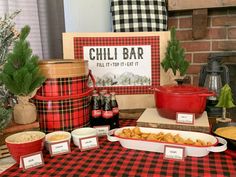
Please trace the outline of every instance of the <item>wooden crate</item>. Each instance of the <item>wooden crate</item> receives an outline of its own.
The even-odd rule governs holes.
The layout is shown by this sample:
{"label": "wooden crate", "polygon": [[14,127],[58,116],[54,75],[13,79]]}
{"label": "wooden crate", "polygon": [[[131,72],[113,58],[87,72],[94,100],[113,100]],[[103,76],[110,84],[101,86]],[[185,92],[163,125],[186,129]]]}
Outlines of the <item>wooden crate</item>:
{"label": "wooden crate", "polygon": [[3,158],[11,156],[10,155],[9,151],[6,145],[1,145],[0,148],[0,159]]}
{"label": "wooden crate", "polygon": [[208,117],[206,112],[203,113],[202,116],[196,119],[195,120],[194,124],[182,124],[176,123],[176,120],[169,119],[161,117],[157,111],[156,108],[147,108],[140,117],[137,121],[137,126],[144,127],[162,128],[165,129],[181,130],[188,131],[194,131],[198,132],[209,133],[210,131],[210,127]]}

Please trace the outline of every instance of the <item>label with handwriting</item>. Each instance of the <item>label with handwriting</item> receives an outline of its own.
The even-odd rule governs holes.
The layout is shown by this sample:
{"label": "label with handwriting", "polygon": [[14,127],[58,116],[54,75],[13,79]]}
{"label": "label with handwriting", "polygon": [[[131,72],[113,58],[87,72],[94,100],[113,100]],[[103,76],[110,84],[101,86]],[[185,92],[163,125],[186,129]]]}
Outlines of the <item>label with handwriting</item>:
{"label": "label with handwriting", "polygon": [[42,152],[40,152],[42,151],[26,155],[20,157],[20,167],[23,167],[23,170],[26,170],[32,168],[40,167],[44,165],[44,162]]}
{"label": "label with handwriting", "polygon": [[110,126],[109,125],[105,125],[103,126],[93,126],[93,129],[94,127],[97,131],[97,134],[98,136],[102,136],[107,135],[108,131],[110,130]]}
{"label": "label with handwriting", "polygon": [[194,124],[195,116],[195,114],[187,113],[177,113],[176,120],[177,123],[188,124]]}
{"label": "label with handwriting", "polygon": [[99,146],[98,137],[96,136],[89,136],[91,137],[80,138],[80,150],[83,151],[92,149],[99,148]]}
{"label": "label with handwriting", "polygon": [[53,143],[49,143],[49,149],[51,156],[59,155],[68,153],[72,150],[70,150],[70,145],[69,140],[60,142]]}
{"label": "label with handwriting", "polygon": [[185,149],[184,147],[168,146],[168,145],[164,147],[164,158],[167,159],[182,160],[184,160],[185,154]]}

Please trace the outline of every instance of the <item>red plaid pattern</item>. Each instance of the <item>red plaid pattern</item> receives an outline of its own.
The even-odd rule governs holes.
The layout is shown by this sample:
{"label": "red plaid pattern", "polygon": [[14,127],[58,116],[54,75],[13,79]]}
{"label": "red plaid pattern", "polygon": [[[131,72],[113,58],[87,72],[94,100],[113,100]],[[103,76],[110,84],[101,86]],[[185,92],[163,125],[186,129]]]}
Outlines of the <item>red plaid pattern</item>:
{"label": "red plaid pattern", "polygon": [[[195,157],[188,157],[183,161],[167,160],[163,159],[163,154],[159,153],[127,149],[122,147],[119,142],[111,142],[107,141],[106,137],[99,137],[99,142],[100,148],[81,152],[78,147],[75,147],[72,142],[71,149],[71,153],[59,156],[51,157],[47,151],[44,151],[44,159],[45,165],[42,167],[25,171],[18,168],[18,165],[14,165],[0,175],[3,177],[16,176],[26,177],[27,176],[33,177],[44,176],[65,176],[94,177],[99,177],[103,176],[108,177],[113,176],[134,177],[140,177],[173,176],[180,177],[184,176],[191,177],[199,176],[206,177],[215,177],[236,176],[236,160],[224,153],[211,153],[207,156],[199,158]],[[119,121],[121,126],[129,126],[136,125],[136,120],[134,119],[130,120],[124,119]]]}
{"label": "red plaid pattern", "polygon": [[52,97],[47,97],[36,95],[34,101],[35,104],[37,109],[37,114],[40,126],[41,131],[46,132],[51,132],[60,130],[69,131],[79,127],[89,126],[89,118],[90,96],[93,89],[91,89],[79,95],[68,96]]}
{"label": "red plaid pattern", "polygon": [[[106,89],[112,92],[116,92],[118,94],[151,94],[154,92],[149,89],[151,87],[155,87],[159,85],[160,85],[160,55],[159,57],[160,49],[160,45],[159,36],[143,36],[141,37],[74,37],[74,58],[84,58],[83,51],[83,46],[115,46],[142,45],[151,45],[151,50],[152,66],[151,71],[152,69],[152,84],[149,86],[125,86],[103,87],[97,87],[102,89]],[[90,68],[91,70],[94,68]]]}
{"label": "red plaid pattern", "polygon": [[48,78],[43,84],[37,92],[37,95],[44,96],[50,96],[48,97],[55,96],[76,95],[85,92],[88,88],[88,76],[80,76],[82,77],[78,77],[60,78]]}

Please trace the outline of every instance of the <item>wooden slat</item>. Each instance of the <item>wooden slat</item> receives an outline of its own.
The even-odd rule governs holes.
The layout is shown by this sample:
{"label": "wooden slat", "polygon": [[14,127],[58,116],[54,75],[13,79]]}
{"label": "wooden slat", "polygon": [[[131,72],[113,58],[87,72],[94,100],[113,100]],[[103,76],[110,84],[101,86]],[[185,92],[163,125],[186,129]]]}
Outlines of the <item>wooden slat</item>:
{"label": "wooden slat", "polygon": [[168,0],[168,9],[169,11],[184,10],[196,9],[207,8],[212,8],[225,7],[236,6],[236,0]]}
{"label": "wooden slat", "polygon": [[0,145],[0,159],[3,158],[11,156],[10,155],[9,151],[6,145],[2,145],[1,147]]}
{"label": "wooden slat", "polygon": [[21,131],[35,129],[33,130],[38,129],[39,129],[39,122],[34,122],[30,124],[25,124],[23,125],[17,124],[13,122],[11,123],[13,124],[8,125],[10,126],[3,130],[4,135],[5,134],[10,133],[20,132]]}
{"label": "wooden slat", "polygon": [[207,26],[208,10],[206,9],[196,9],[198,10],[193,10],[192,19],[192,33],[193,39],[201,39],[205,37],[207,32]]}

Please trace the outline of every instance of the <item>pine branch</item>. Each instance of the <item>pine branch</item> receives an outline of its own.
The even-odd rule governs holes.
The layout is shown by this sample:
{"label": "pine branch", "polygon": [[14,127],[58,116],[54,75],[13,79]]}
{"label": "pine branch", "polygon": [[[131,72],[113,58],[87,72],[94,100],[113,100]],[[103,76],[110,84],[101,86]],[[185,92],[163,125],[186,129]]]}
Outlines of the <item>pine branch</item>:
{"label": "pine branch", "polygon": [[178,70],[180,72],[180,76],[184,76],[186,73],[189,66],[189,62],[185,60],[185,52],[183,48],[181,47],[180,43],[176,38],[176,30],[177,29],[173,28],[171,30],[171,38],[169,42],[168,40],[168,44],[166,52],[165,57],[161,63],[161,65],[166,72],[169,69],[173,70],[172,71],[175,76]]}
{"label": "pine branch", "polygon": [[25,26],[21,31],[20,38],[15,42],[13,50],[7,57],[7,61],[4,66],[3,71],[0,75],[0,78],[1,76],[3,82],[10,91],[11,92],[16,95],[26,96],[33,92],[37,87],[40,87],[45,80],[45,77],[42,76],[39,69],[38,62],[38,56],[34,55],[32,55],[32,50],[29,43],[26,39],[30,31],[30,30],[29,26]]}

